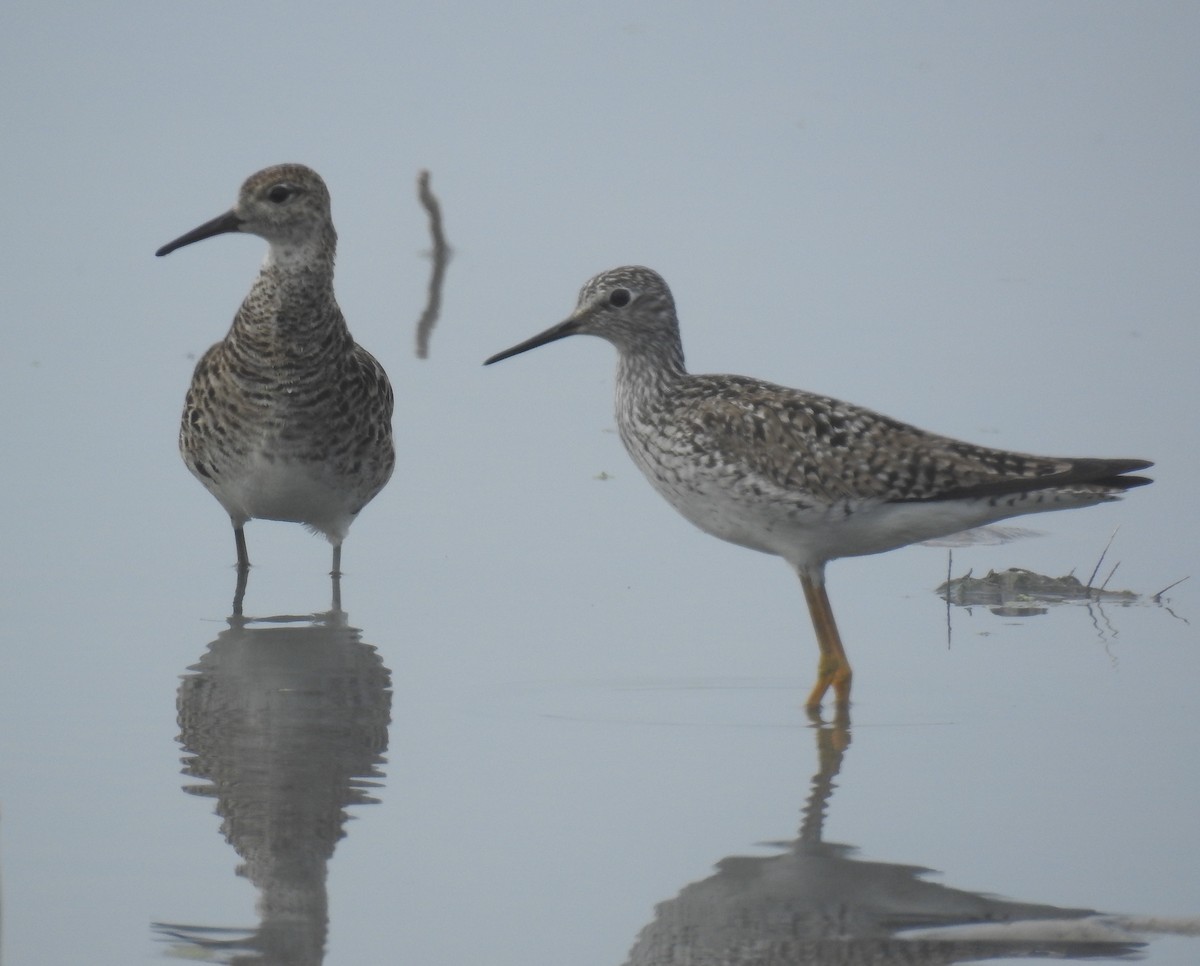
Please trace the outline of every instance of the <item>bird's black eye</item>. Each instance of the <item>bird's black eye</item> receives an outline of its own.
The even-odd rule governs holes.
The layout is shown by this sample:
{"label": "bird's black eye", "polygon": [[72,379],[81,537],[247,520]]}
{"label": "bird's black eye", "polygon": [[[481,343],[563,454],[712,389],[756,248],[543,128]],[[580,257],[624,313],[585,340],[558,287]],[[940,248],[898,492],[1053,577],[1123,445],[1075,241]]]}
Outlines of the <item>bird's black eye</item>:
{"label": "bird's black eye", "polygon": [[622,288],[617,288],[610,293],[608,299],[610,305],[617,307],[624,307],[630,303],[632,296],[629,290]]}
{"label": "bird's black eye", "polygon": [[268,199],[274,203],[280,204],[287,200],[292,194],[292,190],[288,185],[279,184],[272,187],[267,194]]}

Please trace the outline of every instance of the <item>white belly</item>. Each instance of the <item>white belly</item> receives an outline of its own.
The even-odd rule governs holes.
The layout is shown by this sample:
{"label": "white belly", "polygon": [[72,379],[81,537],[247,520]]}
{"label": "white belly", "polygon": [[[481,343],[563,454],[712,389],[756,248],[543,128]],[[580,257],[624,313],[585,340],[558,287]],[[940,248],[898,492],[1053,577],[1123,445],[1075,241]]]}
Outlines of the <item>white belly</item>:
{"label": "white belly", "polygon": [[749,483],[730,474],[664,473],[660,464],[652,474],[638,461],[650,482],[685,518],[709,534],[738,545],[783,557],[795,568],[812,568],[839,557],[873,554],[967,530],[1013,516],[1085,505],[1101,498],[1060,491],[1008,495],[994,500],[984,499],[917,502],[855,501],[819,502],[803,494],[756,491]]}
{"label": "white belly", "polygon": [[325,464],[281,459],[268,460],[260,454],[253,454],[241,464],[224,472],[218,481],[198,476],[239,526],[251,518],[303,523],[326,535],[335,545],[343,540],[353,519],[356,497],[353,487],[342,486]]}

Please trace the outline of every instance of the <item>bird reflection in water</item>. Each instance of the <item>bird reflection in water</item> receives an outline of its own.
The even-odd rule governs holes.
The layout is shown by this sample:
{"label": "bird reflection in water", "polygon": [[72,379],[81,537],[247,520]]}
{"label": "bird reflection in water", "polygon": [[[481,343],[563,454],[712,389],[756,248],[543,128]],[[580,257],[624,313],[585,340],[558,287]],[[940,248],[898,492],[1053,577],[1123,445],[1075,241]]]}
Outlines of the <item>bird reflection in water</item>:
{"label": "bird reflection in water", "polygon": [[[983,961],[1000,957],[1131,960],[1145,944],[1136,931],[1148,925],[1125,917],[1103,916],[1096,911],[1010,901],[928,882],[928,868],[855,859],[852,846],[822,841],[823,822],[850,737],[847,717],[843,714],[828,724],[813,716],[819,761],[796,840],[778,844],[786,851],[769,857],[730,857],[719,862],[714,875],[685,887],[676,897],[657,905],[654,921],[641,930],[625,966],[760,966],[920,964],[926,966]],[[1198,923],[1157,921],[1147,928],[1193,935]]]}
{"label": "bird reflection in water", "polygon": [[335,579],[331,610],[316,615],[245,618],[240,611],[246,583],[240,578],[229,623],[180,683],[177,704],[185,775],[203,782],[184,786],[187,793],[215,799],[223,836],[243,860],[237,871],[259,890],[257,928],[234,929],[159,923],[153,926],[181,957],[233,962],[306,966],[322,962],[328,929],[327,864],[343,831],[347,807],[377,802],[370,790],[380,787],[391,707],[390,674],[373,646],[362,642],[360,629],[349,626]]}

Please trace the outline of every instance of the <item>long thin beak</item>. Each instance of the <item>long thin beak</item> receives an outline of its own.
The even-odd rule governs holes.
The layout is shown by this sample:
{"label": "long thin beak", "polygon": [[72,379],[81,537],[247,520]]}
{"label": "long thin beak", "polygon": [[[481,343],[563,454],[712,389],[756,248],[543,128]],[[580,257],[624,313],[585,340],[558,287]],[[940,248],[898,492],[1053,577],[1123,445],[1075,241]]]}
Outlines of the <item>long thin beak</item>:
{"label": "long thin beak", "polygon": [[193,243],[219,234],[239,231],[243,220],[231,210],[201,225],[158,249],[155,254],[160,257],[169,254],[177,249]]}
{"label": "long thin beak", "polygon": [[552,342],[562,339],[578,332],[580,323],[577,318],[572,317],[508,349],[498,353],[485,360],[484,365],[489,365]]}

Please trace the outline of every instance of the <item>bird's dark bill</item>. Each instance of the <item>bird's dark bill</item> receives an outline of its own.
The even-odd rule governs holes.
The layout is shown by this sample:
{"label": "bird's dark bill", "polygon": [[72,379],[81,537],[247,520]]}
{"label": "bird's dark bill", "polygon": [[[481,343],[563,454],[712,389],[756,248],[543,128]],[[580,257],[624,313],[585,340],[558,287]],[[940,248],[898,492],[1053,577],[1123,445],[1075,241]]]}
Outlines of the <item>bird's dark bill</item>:
{"label": "bird's dark bill", "polygon": [[188,232],[157,250],[155,256],[164,256],[180,248],[201,240],[220,234],[239,231],[242,221],[232,209]]}
{"label": "bird's dark bill", "polygon": [[575,319],[568,319],[508,349],[498,353],[485,360],[484,365],[489,365],[563,338],[576,333],[579,325]]}

